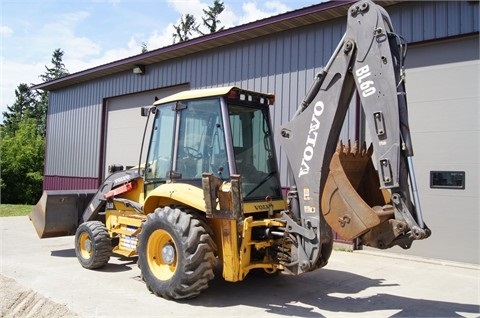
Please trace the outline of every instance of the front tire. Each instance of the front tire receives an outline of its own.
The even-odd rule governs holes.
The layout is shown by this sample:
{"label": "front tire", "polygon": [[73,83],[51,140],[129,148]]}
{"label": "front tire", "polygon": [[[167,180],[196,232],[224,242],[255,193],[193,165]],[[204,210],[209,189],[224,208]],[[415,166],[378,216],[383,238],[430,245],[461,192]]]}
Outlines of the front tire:
{"label": "front tire", "polygon": [[186,211],[176,208],[165,207],[156,209],[154,213],[148,215],[138,239],[138,264],[141,271],[142,277],[146,284],[148,289],[158,296],[168,299],[183,299],[197,297],[200,292],[208,287],[208,282],[214,278],[213,268],[216,264],[215,252],[216,248],[205,222],[195,215]]}
{"label": "front tire", "polygon": [[75,236],[75,252],[78,260],[83,267],[89,269],[94,269],[102,267],[108,263],[112,250],[111,240],[109,236],[108,231],[101,221],[89,221],[84,223],[83,223],[77,228]]}
{"label": "front tire", "polygon": [[322,244],[321,247],[321,255],[317,261],[315,265],[315,269],[321,268],[327,265],[333,250],[333,238],[331,235],[331,239],[327,242]]}

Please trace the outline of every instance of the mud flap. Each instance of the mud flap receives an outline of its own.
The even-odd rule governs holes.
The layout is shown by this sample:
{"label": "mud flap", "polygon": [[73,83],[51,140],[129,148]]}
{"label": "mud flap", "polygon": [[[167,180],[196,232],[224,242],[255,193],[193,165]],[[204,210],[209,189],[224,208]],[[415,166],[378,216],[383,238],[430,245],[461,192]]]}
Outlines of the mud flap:
{"label": "mud flap", "polygon": [[389,201],[389,192],[384,192],[379,188],[378,176],[373,165],[371,158],[373,151],[372,145],[367,151],[365,145],[360,151],[357,144],[351,150],[349,142],[345,147],[340,143],[332,158],[330,165],[330,171],[323,192],[321,200],[322,212],[327,223],[344,239],[351,240],[360,236],[393,217],[393,208],[385,203]]}
{"label": "mud flap", "polygon": [[63,236],[73,235],[78,227],[79,221],[86,207],[97,190],[62,190],[50,191],[48,190],[43,192],[42,196],[29,216],[35,228],[39,238],[43,238]]}

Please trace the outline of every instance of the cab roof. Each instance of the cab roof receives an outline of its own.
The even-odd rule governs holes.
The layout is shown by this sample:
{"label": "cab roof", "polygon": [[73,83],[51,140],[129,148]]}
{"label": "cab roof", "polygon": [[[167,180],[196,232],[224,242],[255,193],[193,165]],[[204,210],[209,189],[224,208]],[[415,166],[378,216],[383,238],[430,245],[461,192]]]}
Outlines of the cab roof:
{"label": "cab roof", "polygon": [[228,94],[231,90],[235,89],[239,92],[249,94],[262,95],[266,97],[273,97],[273,94],[268,94],[246,90],[239,88],[235,86],[224,86],[226,87],[221,87],[201,89],[186,90],[163,98],[158,100],[154,102],[154,106],[167,103],[179,101],[199,98],[203,98],[217,96],[222,96]]}

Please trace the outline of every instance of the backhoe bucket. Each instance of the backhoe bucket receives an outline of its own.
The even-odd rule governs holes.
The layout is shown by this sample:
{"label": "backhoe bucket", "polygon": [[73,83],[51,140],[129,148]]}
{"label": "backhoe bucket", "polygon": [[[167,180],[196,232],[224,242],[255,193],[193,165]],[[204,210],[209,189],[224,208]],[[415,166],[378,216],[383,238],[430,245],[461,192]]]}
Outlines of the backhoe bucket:
{"label": "backhoe bucket", "polygon": [[57,190],[55,191],[44,191],[40,199],[29,216],[38,234],[39,238],[66,236],[75,234],[76,229],[83,212],[97,190]]}
{"label": "backhoe bucket", "polygon": [[385,203],[390,202],[390,192],[381,190],[379,185],[378,176],[371,159],[373,151],[372,145],[367,151],[365,145],[360,151],[356,143],[352,150],[349,143],[344,147],[340,142],[330,164],[330,171],[324,189],[321,201],[322,211],[326,221],[341,237],[347,240],[351,240],[360,236],[385,221],[393,217],[393,208]]}

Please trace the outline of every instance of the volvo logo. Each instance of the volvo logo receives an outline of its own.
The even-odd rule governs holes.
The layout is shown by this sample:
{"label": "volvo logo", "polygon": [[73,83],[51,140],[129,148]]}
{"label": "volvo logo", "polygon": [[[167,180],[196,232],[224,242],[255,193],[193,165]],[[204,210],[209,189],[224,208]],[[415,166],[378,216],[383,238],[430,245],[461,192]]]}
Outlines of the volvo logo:
{"label": "volvo logo", "polygon": [[130,175],[125,175],[123,176],[118,178],[113,181],[113,184],[117,184],[126,182],[130,180]]}
{"label": "volvo logo", "polygon": [[318,135],[318,130],[320,127],[320,122],[319,118],[322,114],[324,109],[324,105],[322,101],[318,101],[314,106],[312,117],[309,130],[308,137],[307,135],[306,145],[303,152],[303,157],[302,159],[298,176],[301,177],[309,173],[310,168],[308,163],[312,160],[314,153],[314,149]]}

